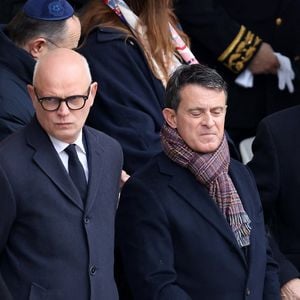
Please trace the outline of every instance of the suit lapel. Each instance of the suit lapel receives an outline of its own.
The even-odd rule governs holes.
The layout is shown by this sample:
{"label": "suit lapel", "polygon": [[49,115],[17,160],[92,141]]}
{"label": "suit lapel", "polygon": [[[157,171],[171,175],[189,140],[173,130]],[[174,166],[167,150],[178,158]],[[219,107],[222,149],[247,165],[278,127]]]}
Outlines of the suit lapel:
{"label": "suit lapel", "polygon": [[161,170],[171,175],[172,173],[172,178],[169,184],[171,188],[175,190],[183,199],[199,213],[199,215],[214,227],[232,246],[238,253],[241,258],[244,262],[246,264],[245,256],[238,244],[230,226],[222,214],[220,210],[215,202],[209,195],[207,189],[198,182],[190,171],[182,168],[174,163],[168,160],[163,160],[163,164],[161,164]]}
{"label": "suit lapel", "polygon": [[[229,172],[230,176],[239,195],[243,205],[244,209],[248,214],[252,211],[251,209],[251,205],[252,201],[250,195],[252,196],[253,194],[253,190],[248,190],[249,184],[246,185],[244,184],[245,180],[242,178],[245,178],[245,172],[241,172],[241,169],[235,168],[234,169],[232,165],[230,165]],[[246,181],[250,180],[252,179],[250,178]]]}
{"label": "suit lapel", "polygon": [[[229,172],[230,172],[230,174],[231,178],[234,184],[242,202],[245,211],[248,215],[250,219],[250,221],[254,221],[256,217],[253,212],[255,211],[253,205],[255,201],[256,200],[252,198],[255,197],[254,191],[252,188],[251,184],[249,184],[251,181],[251,177],[247,178],[246,180],[242,180],[242,178],[245,178],[245,172],[244,172],[240,169],[235,168],[235,169],[234,173],[231,165]],[[253,262],[251,258],[255,252],[255,228],[252,228],[252,230],[250,234],[250,242],[248,260],[249,263]],[[255,225],[250,223],[250,227]],[[247,184],[244,183],[247,181]],[[257,197],[259,197],[258,195],[257,193]]]}
{"label": "suit lapel", "polygon": [[92,206],[95,200],[100,184],[101,180],[105,175],[104,170],[101,166],[103,165],[103,155],[100,155],[103,151],[101,144],[98,140],[97,136],[87,129],[89,128],[84,128],[84,134],[86,139],[88,158],[89,176],[88,187],[88,191],[86,201],[86,213],[88,213]]}
{"label": "suit lapel", "polygon": [[27,135],[27,141],[30,146],[34,149],[33,160],[39,167],[51,180],[64,195],[74,204],[82,210],[83,210],[83,204],[79,194],[76,188],[72,182],[50,140],[46,133],[43,130],[38,123],[38,121],[34,118],[30,125],[28,126]]}

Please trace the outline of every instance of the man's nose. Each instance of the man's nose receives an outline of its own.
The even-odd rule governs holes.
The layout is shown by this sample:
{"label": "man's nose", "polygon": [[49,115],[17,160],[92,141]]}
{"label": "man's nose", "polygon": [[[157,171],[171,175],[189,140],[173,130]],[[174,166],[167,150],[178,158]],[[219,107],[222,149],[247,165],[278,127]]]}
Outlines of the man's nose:
{"label": "man's nose", "polygon": [[214,125],[214,122],[213,117],[210,112],[208,112],[204,114],[202,120],[202,124],[206,126],[210,127]]}
{"label": "man's nose", "polygon": [[59,109],[57,111],[58,114],[63,115],[67,115],[70,111],[65,101],[62,101],[60,104]]}

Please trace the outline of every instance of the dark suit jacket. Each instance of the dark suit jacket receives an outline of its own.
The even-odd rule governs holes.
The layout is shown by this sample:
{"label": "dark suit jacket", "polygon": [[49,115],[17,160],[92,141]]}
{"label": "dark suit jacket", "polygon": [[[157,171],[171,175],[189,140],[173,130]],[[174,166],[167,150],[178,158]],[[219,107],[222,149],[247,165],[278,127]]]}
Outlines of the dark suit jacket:
{"label": "dark suit jacket", "polygon": [[173,162],[162,153],[153,159],[149,165],[132,176],[123,188],[116,219],[116,251],[120,258],[116,269],[120,272],[120,297],[127,300],[123,293],[123,284],[127,280],[132,297],[127,299],[149,299],[181,300],[185,299],[204,300],[220,299],[225,300],[258,299],[279,299],[279,286],[276,265],[268,255],[267,251],[262,210],[255,182],[249,171],[240,163],[236,161],[231,161],[230,174],[232,179],[243,202],[244,207],[251,220],[251,243],[249,247],[247,258],[239,247],[231,229],[214,201],[208,194],[208,190],[199,183],[191,172]]}
{"label": "dark suit jacket", "polygon": [[280,263],[280,272],[281,282],[284,283],[292,278],[299,277],[300,265],[300,220],[299,216],[300,204],[299,200],[300,190],[300,178],[299,174],[300,162],[300,141],[299,137],[300,119],[300,106],[294,107],[274,114],[264,119],[258,128],[257,134],[253,144],[254,158],[248,165],[254,173],[265,212],[266,220],[272,231],[280,249],[284,256],[277,253],[277,258]]}
{"label": "dark suit jacket", "polygon": [[60,300],[70,299],[74,300],[103,299],[116,300],[118,297],[113,275],[114,221],[119,189],[119,184],[122,161],[121,147],[115,140],[93,129],[84,127],[84,135],[86,140],[89,171],[88,193],[85,208],[76,188],[72,182],[49,138],[34,119],[30,124],[1,143],[0,148],[0,188],[1,192],[0,211],[0,271],[15,300],[39,300],[43,299]]}

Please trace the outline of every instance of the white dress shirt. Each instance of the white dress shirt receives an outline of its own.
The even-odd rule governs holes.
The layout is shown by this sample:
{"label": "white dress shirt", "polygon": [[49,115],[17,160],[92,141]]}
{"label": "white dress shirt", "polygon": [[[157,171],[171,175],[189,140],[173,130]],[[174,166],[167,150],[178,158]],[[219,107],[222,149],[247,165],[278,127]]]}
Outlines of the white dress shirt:
{"label": "white dress shirt", "polygon": [[[81,130],[78,137],[73,144],[76,144],[75,148],[79,159],[83,167],[87,181],[88,183],[88,167],[86,151],[83,144],[82,137],[82,132]],[[68,154],[64,151],[69,145],[69,144],[59,140],[49,135],[49,137],[62,162],[64,166],[68,173]]]}

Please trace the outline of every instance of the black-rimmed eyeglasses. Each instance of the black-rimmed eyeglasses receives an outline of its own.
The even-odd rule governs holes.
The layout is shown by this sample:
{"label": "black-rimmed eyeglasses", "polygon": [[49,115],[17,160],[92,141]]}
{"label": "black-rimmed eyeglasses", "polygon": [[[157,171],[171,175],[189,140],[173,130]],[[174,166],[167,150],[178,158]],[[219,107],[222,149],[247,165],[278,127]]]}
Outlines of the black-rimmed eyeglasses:
{"label": "black-rimmed eyeglasses", "polygon": [[41,36],[40,38],[45,39],[43,40],[47,40],[45,41],[51,44],[57,48],[61,48],[58,44],[51,39],[46,37]]}
{"label": "black-rimmed eyeglasses", "polygon": [[63,98],[53,96],[43,97],[39,97],[35,88],[34,89],[35,94],[37,98],[42,107],[45,111],[57,111],[60,107],[62,102],[65,102],[67,106],[70,110],[79,110],[83,108],[89,96],[90,92],[90,88],[91,86],[90,85],[87,91],[87,95],[74,95]]}

